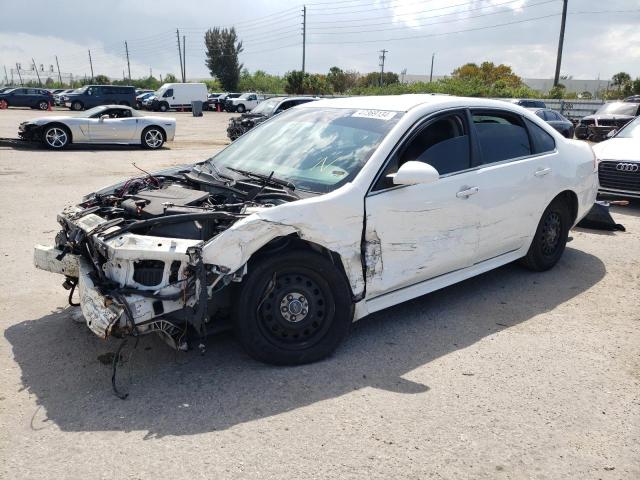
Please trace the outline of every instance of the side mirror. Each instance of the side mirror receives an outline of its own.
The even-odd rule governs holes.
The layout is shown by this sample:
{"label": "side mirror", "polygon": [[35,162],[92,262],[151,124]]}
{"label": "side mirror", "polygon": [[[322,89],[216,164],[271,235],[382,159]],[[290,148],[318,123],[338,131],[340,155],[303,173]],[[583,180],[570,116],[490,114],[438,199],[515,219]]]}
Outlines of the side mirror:
{"label": "side mirror", "polygon": [[388,175],[388,177],[392,178],[394,185],[404,185],[425,184],[429,184],[433,183],[439,179],[439,173],[435,168],[428,164],[416,161],[408,161],[400,167],[397,173]]}
{"label": "side mirror", "polygon": [[617,132],[617,130],[615,129],[610,131],[609,131],[606,136],[608,138],[610,138],[614,137]]}
{"label": "side mirror", "polygon": [[104,120],[109,118],[109,115],[108,114],[104,114],[99,117],[99,121],[101,122],[104,121]]}

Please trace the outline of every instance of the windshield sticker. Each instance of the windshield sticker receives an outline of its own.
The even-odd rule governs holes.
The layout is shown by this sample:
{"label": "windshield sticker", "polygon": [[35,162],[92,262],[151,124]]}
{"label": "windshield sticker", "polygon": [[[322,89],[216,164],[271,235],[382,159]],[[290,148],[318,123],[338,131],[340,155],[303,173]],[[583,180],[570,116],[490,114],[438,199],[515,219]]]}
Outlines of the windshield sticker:
{"label": "windshield sticker", "polygon": [[352,117],[377,119],[384,120],[389,120],[395,116],[397,112],[392,111],[374,110],[358,110],[352,114]]}

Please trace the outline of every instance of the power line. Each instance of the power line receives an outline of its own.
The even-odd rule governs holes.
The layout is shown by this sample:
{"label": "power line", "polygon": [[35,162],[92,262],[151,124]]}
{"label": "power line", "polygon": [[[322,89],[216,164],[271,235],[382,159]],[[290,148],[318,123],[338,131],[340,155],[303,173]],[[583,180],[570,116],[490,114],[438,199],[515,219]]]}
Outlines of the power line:
{"label": "power line", "polygon": [[[467,21],[477,18],[508,13],[514,13],[509,10],[500,10],[500,11],[474,15],[462,18],[458,18],[447,20],[440,20],[436,22],[424,23],[410,26],[412,27],[406,26],[367,30],[332,32],[310,32],[314,35],[349,35],[361,33],[378,32],[405,30],[408,28],[418,28],[426,26],[437,25]],[[546,0],[539,3],[524,6],[523,8],[527,8],[539,6],[557,2],[557,0]]]}

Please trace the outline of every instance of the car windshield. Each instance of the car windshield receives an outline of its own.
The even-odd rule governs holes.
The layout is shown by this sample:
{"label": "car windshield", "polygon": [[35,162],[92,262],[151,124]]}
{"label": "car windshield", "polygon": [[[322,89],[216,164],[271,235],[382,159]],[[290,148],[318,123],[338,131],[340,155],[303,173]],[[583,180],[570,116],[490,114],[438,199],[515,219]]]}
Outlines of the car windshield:
{"label": "car windshield", "polygon": [[246,99],[253,94],[247,93],[245,93],[241,95],[237,98],[242,99]]}
{"label": "car windshield", "polygon": [[631,138],[640,139],[640,117],[637,117],[632,121],[625,125],[615,136],[617,138]]}
{"label": "car windshield", "polygon": [[327,193],[352,180],[365,164],[384,138],[402,116],[401,112],[370,110],[319,108],[290,109],[251,130],[209,160],[220,170],[226,167],[241,169],[264,175],[272,174],[276,178],[293,183],[297,189],[319,193]]}
{"label": "car windshield", "polygon": [[262,102],[256,107],[252,111],[252,113],[267,115],[271,114],[282,100],[282,98],[273,98]]}
{"label": "car windshield", "polygon": [[606,103],[599,108],[596,114],[613,114],[635,116],[639,105],[633,103],[615,102]]}

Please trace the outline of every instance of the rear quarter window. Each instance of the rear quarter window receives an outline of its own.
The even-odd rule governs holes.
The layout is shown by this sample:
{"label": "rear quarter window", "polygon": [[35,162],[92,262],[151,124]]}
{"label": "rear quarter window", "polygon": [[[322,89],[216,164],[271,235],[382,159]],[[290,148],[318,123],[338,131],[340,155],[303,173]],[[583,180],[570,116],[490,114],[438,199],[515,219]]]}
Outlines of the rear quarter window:
{"label": "rear quarter window", "polygon": [[527,119],[525,119],[526,124],[530,134],[533,146],[533,153],[543,153],[555,150],[555,140],[551,135],[542,128],[531,121]]}

